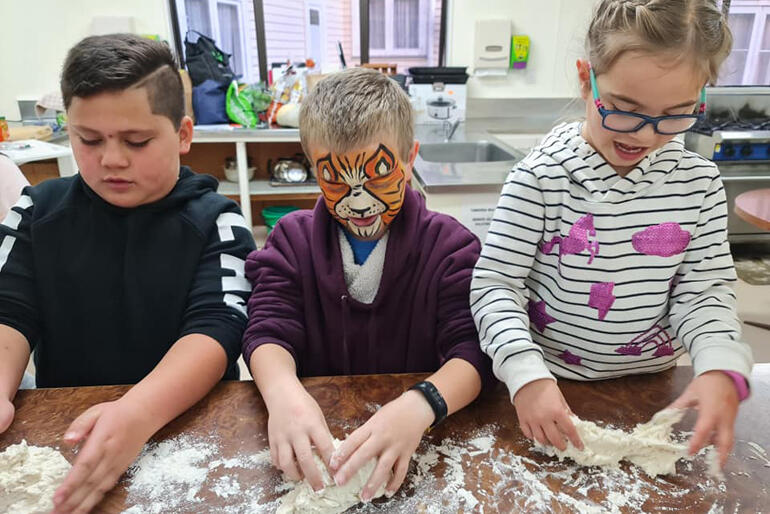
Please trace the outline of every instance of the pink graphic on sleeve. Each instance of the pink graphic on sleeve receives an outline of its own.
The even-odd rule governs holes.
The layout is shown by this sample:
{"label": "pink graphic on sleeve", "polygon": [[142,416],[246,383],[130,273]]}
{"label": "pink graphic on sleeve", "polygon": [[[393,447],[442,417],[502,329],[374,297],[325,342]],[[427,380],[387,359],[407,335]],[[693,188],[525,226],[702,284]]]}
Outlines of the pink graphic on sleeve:
{"label": "pink graphic on sleeve", "polygon": [[673,355],[674,351],[671,339],[667,333],[661,326],[657,324],[647,331],[637,336],[629,343],[616,349],[614,352],[625,355],[633,355],[637,356],[641,355],[644,348],[652,344],[657,348],[653,354],[654,357]]}
{"label": "pink graphic on sleeve", "polygon": [[552,251],[555,245],[560,244],[559,256],[579,254],[587,250],[590,255],[587,264],[591,264],[595,256],[599,251],[599,243],[597,239],[592,214],[587,214],[576,221],[572,226],[567,237],[555,236],[549,242],[544,242],[541,246],[543,253],[548,254]]}
{"label": "pink graphic on sleeve", "polygon": [[632,244],[635,250],[643,254],[667,257],[683,253],[690,241],[691,237],[690,233],[682,229],[678,223],[672,222],[668,222],[651,226],[632,235]]}
{"label": "pink graphic on sleeve", "polygon": [[572,353],[568,350],[565,350],[557,356],[562,359],[566,363],[572,365],[581,365],[581,357],[578,356]]}
{"label": "pink graphic on sleeve", "polygon": [[546,313],[546,305],[544,301],[534,302],[530,300],[528,307],[528,313],[531,323],[534,324],[537,329],[540,333],[543,333],[547,325],[556,321],[557,320]]}
{"label": "pink graphic on sleeve", "polygon": [[595,283],[591,285],[588,306],[598,309],[598,319],[603,320],[613,304],[616,298],[613,294],[614,282],[606,282],[604,283]]}

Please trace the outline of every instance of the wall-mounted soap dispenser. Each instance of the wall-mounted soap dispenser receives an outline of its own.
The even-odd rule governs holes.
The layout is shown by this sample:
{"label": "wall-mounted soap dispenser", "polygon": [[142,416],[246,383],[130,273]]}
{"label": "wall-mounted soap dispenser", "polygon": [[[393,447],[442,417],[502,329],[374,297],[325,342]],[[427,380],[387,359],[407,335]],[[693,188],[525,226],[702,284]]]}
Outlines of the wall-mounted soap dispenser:
{"label": "wall-mounted soap dispenser", "polygon": [[511,21],[506,19],[488,19],[484,20],[477,20],[475,25],[474,62],[474,75],[502,75],[507,73],[510,61],[511,39]]}

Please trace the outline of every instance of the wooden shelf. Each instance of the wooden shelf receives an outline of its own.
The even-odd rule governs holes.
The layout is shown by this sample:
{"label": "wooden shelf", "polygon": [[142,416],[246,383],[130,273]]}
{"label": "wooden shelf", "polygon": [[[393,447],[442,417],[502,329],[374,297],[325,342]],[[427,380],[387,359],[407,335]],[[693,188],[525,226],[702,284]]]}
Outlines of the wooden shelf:
{"label": "wooden shelf", "polygon": [[[281,198],[290,196],[295,197],[311,197],[316,198],[321,192],[317,184],[301,185],[271,186],[269,179],[257,179],[249,182],[249,191],[252,196],[259,196],[264,199],[276,197]],[[233,182],[226,180],[221,180],[218,191],[222,195],[239,195],[239,186],[237,182]]]}

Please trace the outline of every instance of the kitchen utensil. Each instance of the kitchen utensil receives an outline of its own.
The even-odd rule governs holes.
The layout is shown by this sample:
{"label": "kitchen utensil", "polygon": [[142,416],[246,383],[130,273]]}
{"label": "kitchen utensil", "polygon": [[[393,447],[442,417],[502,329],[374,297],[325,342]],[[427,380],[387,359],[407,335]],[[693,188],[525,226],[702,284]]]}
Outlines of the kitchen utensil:
{"label": "kitchen utensil", "polygon": [[308,177],[308,168],[303,159],[296,156],[293,158],[284,158],[278,159],[273,165],[272,161],[268,161],[268,167],[271,171],[271,174],[274,181],[282,183],[301,183],[306,181]]}
{"label": "kitchen utensil", "polygon": [[455,107],[456,103],[454,99],[439,95],[426,101],[426,107],[428,115],[432,118],[440,120],[446,120],[451,117],[452,111]]}
{"label": "kitchen utensil", "polygon": [[[232,157],[226,158],[224,167],[223,167],[225,176],[228,181],[234,182],[238,182],[238,169],[236,160]],[[247,179],[250,180],[255,176],[256,167],[251,165],[251,161],[249,158],[248,162],[247,175]]]}

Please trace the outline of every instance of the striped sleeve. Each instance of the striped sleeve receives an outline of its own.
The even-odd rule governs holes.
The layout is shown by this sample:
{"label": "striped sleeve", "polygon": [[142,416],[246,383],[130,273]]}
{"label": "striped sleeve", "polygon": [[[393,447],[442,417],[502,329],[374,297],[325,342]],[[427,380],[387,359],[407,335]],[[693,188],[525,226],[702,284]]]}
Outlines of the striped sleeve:
{"label": "striped sleeve", "polygon": [[0,225],[0,324],[10,326],[24,335],[33,350],[40,335],[40,321],[36,298],[36,283],[34,275],[31,239],[31,224],[33,208],[33,201],[29,192],[29,188],[25,188],[17,203],[10,209]]}
{"label": "striped sleeve", "polygon": [[197,271],[188,295],[188,303],[184,318],[181,336],[192,334],[203,334],[215,339],[226,351],[229,366],[236,361],[240,353],[241,338],[247,322],[246,303],[252,287],[245,276],[245,260],[248,253],[255,249],[253,237],[243,217],[234,204],[230,210],[220,213],[216,220],[216,225],[210,232],[208,241],[201,255]]}
{"label": "striped sleeve", "polygon": [[675,277],[669,307],[669,318],[676,336],[683,344],[692,358],[694,370],[696,375],[712,370],[736,371],[748,379],[752,365],[751,350],[747,343],[741,341],[741,326],[736,314],[736,297],[730,285],[737,280],[727,238],[727,212],[725,192],[718,176],[713,179],[704,198],[697,225],[684,260]]}
{"label": "striped sleeve", "polygon": [[543,235],[545,211],[543,195],[538,178],[521,163],[509,175],[505,183],[479,259],[474,269],[470,295],[471,309],[477,329],[482,350],[492,358],[494,375],[506,384],[512,400],[519,388],[531,381],[553,377],[545,364],[541,348],[532,341],[529,330],[529,320],[527,309],[529,295],[525,281],[532,267],[536,252]]}

